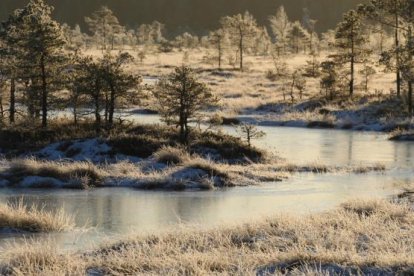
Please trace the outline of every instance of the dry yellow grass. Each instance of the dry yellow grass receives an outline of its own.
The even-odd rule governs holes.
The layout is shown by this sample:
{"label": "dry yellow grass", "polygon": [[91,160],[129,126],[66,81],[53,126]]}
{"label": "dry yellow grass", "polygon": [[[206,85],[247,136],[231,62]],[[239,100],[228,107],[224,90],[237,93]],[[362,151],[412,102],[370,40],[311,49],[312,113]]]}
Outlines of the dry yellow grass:
{"label": "dry yellow grass", "polygon": [[96,165],[90,162],[59,162],[38,160],[33,158],[27,158],[25,159],[20,159],[12,160],[8,165],[7,161],[4,165],[8,171],[9,178],[12,182],[16,183],[28,176],[34,176],[42,178],[37,185],[39,187],[55,187],[55,180],[65,182],[65,187],[70,188],[87,188],[100,186],[105,173]]}
{"label": "dry yellow grass", "polygon": [[152,158],[136,163],[124,161],[111,164],[96,165],[89,162],[48,161],[32,159],[17,159],[10,162],[3,161],[3,176],[17,187],[46,188],[70,188],[83,189],[105,187],[132,187],[142,189],[178,190],[189,189],[213,189],[221,187],[227,187],[259,185],[265,182],[273,182],[285,180],[293,173],[363,173],[385,171],[386,167],[381,164],[342,167],[328,166],[316,163],[305,165],[295,165],[276,157],[267,163],[259,164],[254,163],[248,164],[231,164],[221,163],[195,155],[191,155],[180,148],[164,147],[155,153]]}
{"label": "dry yellow grass", "polygon": [[323,267],[336,265],[344,267],[354,267],[360,271],[370,268],[393,272],[405,270],[414,267],[414,214],[412,209],[407,205],[378,200],[354,201],[345,204],[336,210],[325,213],[306,216],[296,216],[282,215],[264,221],[238,226],[230,226],[209,230],[182,228],[172,232],[158,235],[131,237],[86,254],[58,254],[52,245],[33,244],[4,251],[1,255],[1,268],[12,275],[84,275],[86,271],[94,271],[104,275],[254,275],[259,271],[263,273],[284,266],[290,268],[299,275],[320,275],[325,273]]}
{"label": "dry yellow grass", "polygon": [[[179,66],[184,63],[200,71],[200,78],[207,83],[214,93],[221,98],[220,109],[227,116],[242,113],[247,110],[254,109],[267,104],[286,102],[291,103],[289,80],[279,79],[274,82],[270,81],[266,78],[266,72],[274,69],[274,62],[271,56],[255,56],[249,55],[245,56],[246,68],[244,72],[237,71],[232,65],[224,64],[222,74],[212,73],[218,66],[203,62],[203,57],[214,52],[210,49],[200,48],[183,51],[176,50],[169,53],[158,53],[148,52],[146,59],[142,63],[138,62],[129,66],[130,71],[145,76],[158,77],[170,73],[173,66]],[[395,87],[395,74],[384,71],[384,67],[375,65],[377,73],[370,79],[368,95],[380,93],[388,96]],[[285,72],[303,69],[311,58],[309,55],[301,53],[284,56],[282,60],[286,65]],[[319,78],[308,78],[303,100],[322,96]],[[368,94],[360,87],[364,79],[359,72],[356,76],[356,83],[357,87],[355,96]],[[102,55],[102,51],[96,50],[87,50],[86,54],[98,57]],[[333,53],[321,52],[317,60],[322,61]],[[124,49],[135,57],[142,49]],[[185,52],[191,57],[186,62],[182,60]],[[295,102],[301,102],[299,95],[295,92]],[[362,65],[358,64],[356,68],[357,73],[362,69]],[[374,56],[372,61],[376,61]],[[284,89],[286,99],[284,99]]]}
{"label": "dry yellow grass", "polygon": [[13,204],[0,204],[0,229],[11,229],[32,232],[60,232],[70,230],[74,227],[74,217],[68,215],[61,209],[54,212],[50,212],[36,206],[26,207],[21,200],[19,203]]}

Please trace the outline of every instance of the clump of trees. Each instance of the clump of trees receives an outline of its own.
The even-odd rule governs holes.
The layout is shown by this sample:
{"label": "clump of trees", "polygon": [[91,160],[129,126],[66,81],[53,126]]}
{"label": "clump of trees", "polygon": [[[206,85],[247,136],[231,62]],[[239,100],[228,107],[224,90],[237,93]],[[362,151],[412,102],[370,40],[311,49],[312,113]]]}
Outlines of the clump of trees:
{"label": "clump of trees", "polygon": [[[62,26],[51,18],[53,8],[41,0],[31,0],[24,8],[16,10],[6,21],[1,24],[0,33],[0,54],[3,62],[0,67],[2,76],[7,79],[10,88],[9,107],[9,122],[14,124],[17,111],[21,114],[25,111],[25,116],[33,121],[41,121],[42,128],[48,126],[49,113],[50,109],[59,109],[65,106],[73,107],[75,124],[78,120],[78,108],[81,103],[93,103],[97,125],[101,123],[101,110],[105,111],[105,121],[109,126],[113,124],[115,108],[119,99],[138,91],[139,77],[126,73],[124,65],[132,61],[132,57],[127,54],[121,53],[119,55],[105,54],[100,60],[85,56],[79,53],[69,54],[65,49],[68,43],[65,38]],[[20,109],[16,108],[19,103]]]}
{"label": "clump of trees", "polygon": [[0,32],[1,44],[1,53],[7,62],[3,66],[2,71],[7,75],[10,80],[10,121],[12,124],[15,120],[16,104],[16,81],[23,83],[25,91],[25,102],[27,106],[29,118],[41,118],[43,128],[47,126],[48,111],[53,92],[58,90],[62,87],[61,76],[65,67],[66,58],[63,49],[65,42],[60,24],[52,19],[51,15],[53,8],[41,0],[31,0],[25,8],[17,10],[11,15],[7,21],[2,23]]}

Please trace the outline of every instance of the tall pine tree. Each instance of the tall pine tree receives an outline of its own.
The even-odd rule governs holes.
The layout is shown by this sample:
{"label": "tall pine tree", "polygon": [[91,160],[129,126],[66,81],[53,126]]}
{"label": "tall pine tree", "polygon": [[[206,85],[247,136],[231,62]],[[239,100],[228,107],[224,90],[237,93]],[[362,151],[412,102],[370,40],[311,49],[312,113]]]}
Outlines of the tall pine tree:
{"label": "tall pine tree", "polygon": [[366,42],[366,39],[363,33],[362,26],[361,16],[354,9],[344,15],[343,21],[338,24],[336,31],[336,37],[335,45],[338,50],[337,54],[334,56],[337,63],[344,64],[348,63],[350,68],[349,77],[349,93],[352,98],[354,93],[355,79],[355,66],[359,61],[360,57],[364,55],[366,51],[363,46]]}

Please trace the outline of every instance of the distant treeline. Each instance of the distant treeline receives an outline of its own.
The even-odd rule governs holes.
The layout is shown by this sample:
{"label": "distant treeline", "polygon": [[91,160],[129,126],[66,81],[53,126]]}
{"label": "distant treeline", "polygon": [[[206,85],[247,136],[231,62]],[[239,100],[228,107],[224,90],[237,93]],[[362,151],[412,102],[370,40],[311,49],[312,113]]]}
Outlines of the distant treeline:
{"label": "distant treeline", "polygon": [[[167,36],[174,36],[186,31],[199,35],[204,35],[210,30],[217,28],[219,20],[222,16],[240,13],[249,10],[257,19],[259,24],[264,25],[268,23],[268,18],[280,5],[284,5],[290,18],[294,20],[300,20],[306,13],[303,9],[308,9],[311,17],[318,20],[317,31],[322,32],[335,27],[341,19],[343,13],[360,3],[367,2],[363,0],[241,0],[125,0],[48,0],[47,2],[55,6],[54,18],[61,22],[65,22],[71,25],[80,24],[85,31],[84,18],[102,5],[106,5],[114,11],[120,19],[121,24],[131,27],[136,27],[141,24],[156,20],[163,23],[167,26]],[[8,14],[18,7],[23,7],[29,0],[0,0],[0,20],[6,19]]]}

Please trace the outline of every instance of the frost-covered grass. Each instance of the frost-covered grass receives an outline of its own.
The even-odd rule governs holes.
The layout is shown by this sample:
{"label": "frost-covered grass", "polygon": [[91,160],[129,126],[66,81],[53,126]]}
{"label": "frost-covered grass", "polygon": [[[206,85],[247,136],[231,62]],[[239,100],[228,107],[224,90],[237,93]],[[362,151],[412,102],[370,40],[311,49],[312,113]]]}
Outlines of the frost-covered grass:
{"label": "frost-covered grass", "polygon": [[[67,159],[77,161],[91,160],[96,163],[104,163],[132,157],[136,159],[149,157],[161,149],[171,147],[181,147],[177,128],[160,125],[141,125],[135,124],[128,126],[118,125],[110,131],[103,131],[99,134],[96,133],[94,123],[90,121],[86,121],[75,127],[70,121],[59,120],[52,123],[48,129],[42,129],[35,126],[7,126],[0,129],[0,147],[5,153],[7,157],[20,157],[24,155],[34,155],[39,158],[51,160]],[[194,129],[191,133],[190,142],[187,146],[188,151],[223,162],[241,163],[247,160],[260,163],[266,161],[267,155],[264,151],[254,147],[250,147],[240,139],[224,133]]]}
{"label": "frost-covered grass", "polygon": [[414,130],[412,130],[396,129],[396,130],[390,133],[389,135],[389,139],[395,141],[414,141]]}
{"label": "frost-covered grass", "polygon": [[354,200],[343,205],[336,210],[320,214],[301,216],[281,215],[268,219],[237,226],[226,226],[206,230],[198,228],[184,227],[168,233],[145,236],[132,236],[102,247],[92,252],[68,254],[59,253],[51,244],[28,244],[2,251],[0,257],[3,274],[18,275],[83,275],[88,272],[98,275],[258,275],[292,273],[296,275],[334,275],[363,274],[376,275],[380,273],[401,274],[413,272],[414,262],[414,214],[412,209],[407,205],[378,200]]}
{"label": "frost-covered grass", "polygon": [[65,213],[62,209],[52,212],[47,211],[37,206],[26,207],[21,200],[18,203],[0,204],[0,231],[5,229],[15,231],[40,232],[60,232],[73,229],[74,225],[74,217]]}
{"label": "frost-covered grass", "polygon": [[105,172],[96,165],[90,162],[61,162],[38,160],[31,158],[25,159],[18,159],[10,161],[3,161],[5,167],[3,174],[3,178],[7,179],[12,186],[16,185],[16,186],[36,188],[49,188],[59,186],[57,187],[72,188],[86,188],[102,186],[102,181],[105,176]]}
{"label": "frost-covered grass", "polygon": [[84,189],[104,187],[130,187],[140,189],[173,190],[198,189],[212,189],[224,187],[259,185],[265,182],[273,182],[282,181],[295,173],[363,173],[383,171],[387,168],[382,164],[344,167],[327,166],[322,164],[297,165],[281,160],[260,164],[253,163],[247,164],[235,164],[219,162],[186,152],[183,148],[169,148],[162,148],[151,157],[138,162],[122,161],[114,163],[97,165],[87,161],[79,161],[75,162],[63,160],[53,161],[38,160],[33,158],[25,159],[16,159],[11,161],[3,160],[2,164],[1,177],[3,185],[18,188],[63,188]]}
{"label": "frost-covered grass", "polygon": [[[376,74],[370,78],[368,93],[363,88],[364,77],[360,73],[356,73],[355,94],[352,99],[348,95],[346,88],[332,100],[321,90],[319,78],[306,77],[306,88],[301,99],[298,92],[294,91],[293,102],[290,93],[290,78],[278,78],[273,81],[266,79],[266,72],[275,68],[271,56],[252,56],[247,54],[245,58],[246,63],[245,69],[242,73],[229,64],[223,63],[223,71],[216,70],[216,65],[203,62],[204,56],[213,54],[212,50],[204,49],[188,49],[184,51],[174,51],[170,53],[148,53],[147,58],[144,62],[130,67],[145,76],[157,77],[169,73],[172,67],[183,64],[184,53],[190,54],[190,59],[186,63],[196,69],[203,80],[207,83],[214,93],[222,99],[215,111],[222,113],[224,117],[233,117],[246,114],[264,116],[263,120],[268,121],[272,120],[275,125],[291,125],[303,127],[332,127],[359,130],[369,130],[390,131],[404,123],[407,117],[406,104],[395,97],[395,75],[385,71],[382,66],[376,65]],[[281,59],[286,64],[285,72],[303,69],[311,58],[303,53],[287,55]],[[294,110],[298,106],[303,106],[316,101],[322,104],[315,110]],[[319,109],[325,109],[334,106],[333,114],[319,114]],[[332,53],[322,52],[318,58],[321,62]],[[152,106],[151,98],[147,103],[147,108]],[[363,68],[357,65],[357,72]],[[289,107],[280,109],[280,105]],[[267,119],[266,115],[275,116]]]}
{"label": "frost-covered grass", "polygon": [[153,156],[157,162],[162,163],[169,165],[173,165],[182,164],[189,160],[190,160],[190,156],[186,150],[180,147],[176,147],[167,146],[163,147],[155,153],[154,154]]}
{"label": "frost-covered grass", "polygon": [[[6,186],[11,186],[17,188],[66,188],[83,189],[105,187],[131,187],[141,189],[166,189],[171,190],[194,189],[212,189],[220,187],[227,187],[256,185],[263,181],[280,181],[286,177],[286,173],[281,170],[274,170],[268,165],[259,166],[253,165],[235,165],[219,163],[195,155],[191,156],[187,153],[183,153],[184,157],[180,155],[176,157],[182,162],[178,163],[170,163],[171,159],[165,160],[165,153],[180,150],[163,148],[150,159],[136,163],[125,161],[109,164],[96,165],[90,162],[45,161],[33,159],[18,159],[10,161],[3,160],[1,178],[7,182]],[[160,156],[164,157],[161,161]],[[159,163],[162,161],[167,163]]]}

